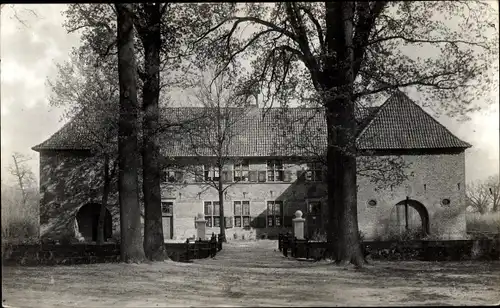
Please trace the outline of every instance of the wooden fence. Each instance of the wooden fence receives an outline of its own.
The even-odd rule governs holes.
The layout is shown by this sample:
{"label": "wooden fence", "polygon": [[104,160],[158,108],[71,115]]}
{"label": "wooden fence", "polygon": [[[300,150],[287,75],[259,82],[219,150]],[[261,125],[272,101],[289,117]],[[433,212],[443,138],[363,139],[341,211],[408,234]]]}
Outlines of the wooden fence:
{"label": "wooden fence", "polygon": [[[369,256],[373,259],[398,260],[446,261],[454,261],[475,259],[488,260],[500,260],[500,238],[491,239],[463,240],[423,240],[401,241],[365,241],[361,243],[361,249],[365,257]],[[290,257],[320,260],[332,256],[329,243],[316,241],[311,241],[307,239],[299,240],[288,234],[280,234],[278,238],[278,248],[286,258],[290,253]]]}

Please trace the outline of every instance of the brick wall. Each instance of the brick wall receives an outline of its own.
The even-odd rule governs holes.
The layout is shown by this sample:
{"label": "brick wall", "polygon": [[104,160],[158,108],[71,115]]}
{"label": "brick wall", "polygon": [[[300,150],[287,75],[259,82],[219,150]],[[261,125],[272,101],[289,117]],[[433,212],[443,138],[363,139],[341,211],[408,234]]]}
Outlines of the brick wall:
{"label": "brick wall", "polygon": [[[375,190],[375,185],[366,178],[358,177],[358,218],[360,229],[368,238],[380,236],[387,233],[390,217],[394,218],[395,210],[394,205],[406,199],[407,185],[411,186],[410,199],[417,201],[424,205],[428,212],[430,225],[430,235],[435,238],[449,239],[458,239],[465,238],[465,157],[463,152],[454,154],[414,155],[406,155],[402,157],[407,161],[412,163],[411,168],[407,170],[408,174],[413,171],[414,175],[407,181],[396,187],[379,191]],[[371,199],[377,200],[377,205],[371,208],[367,203]],[[448,199],[452,202],[448,206],[441,203],[443,199]]]}
{"label": "brick wall", "polygon": [[[403,156],[405,160],[413,164],[407,172],[413,171],[414,175],[409,181],[391,189],[377,190],[375,185],[366,178],[358,177],[358,216],[360,229],[368,239],[383,235],[387,230],[395,204],[405,199],[407,184],[413,188],[410,198],[424,204],[429,214],[431,235],[438,238],[462,238],[465,233],[465,214],[463,210],[465,186],[465,177],[464,152],[457,154],[415,155]],[[42,237],[55,239],[66,234],[74,234],[74,217],[81,206],[93,202],[100,203],[102,179],[102,166],[98,159],[82,154],[40,153],[41,213]],[[291,216],[299,209],[306,215],[308,200],[323,200],[322,213],[326,218],[326,186],[322,183],[306,182],[304,178],[297,179],[297,172],[306,166],[302,164],[291,163],[284,165],[285,170],[290,172],[290,182],[242,183],[233,184],[227,191],[224,202],[224,216],[233,217],[233,202],[249,200],[253,227],[258,220],[266,225],[267,201],[280,200],[284,202],[284,216]],[[194,177],[185,176],[185,183],[176,185],[162,185],[162,200],[174,202],[173,217],[173,239],[185,239],[196,235],[194,220],[197,214],[204,211],[204,201],[218,201],[218,194],[216,190],[194,182]],[[276,235],[292,228],[279,227],[248,228],[235,227],[225,229],[228,238],[250,239]],[[119,209],[117,200],[116,183],[114,183],[108,207],[113,217],[113,233],[119,233]],[[253,159],[251,163],[250,169],[266,170],[266,159]],[[218,227],[206,229],[207,235],[220,232]],[[377,202],[376,207],[369,207],[366,202],[374,198]],[[445,198],[450,199],[451,205],[443,206],[440,201]]]}
{"label": "brick wall", "polygon": [[[86,152],[71,152],[60,151],[56,152],[40,152],[40,214],[41,236],[42,240],[52,239],[57,240],[67,237],[75,237],[75,218],[78,211],[82,206],[91,203],[101,203],[102,189],[102,161]],[[119,228],[119,212],[116,189],[116,183],[113,184],[107,207],[113,218],[113,231],[117,232]]]}

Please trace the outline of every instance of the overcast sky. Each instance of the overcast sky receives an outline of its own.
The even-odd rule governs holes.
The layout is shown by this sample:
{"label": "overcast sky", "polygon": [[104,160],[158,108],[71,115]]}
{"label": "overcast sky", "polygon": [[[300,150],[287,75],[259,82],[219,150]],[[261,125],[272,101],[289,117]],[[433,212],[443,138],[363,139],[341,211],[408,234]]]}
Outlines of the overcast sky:
{"label": "overcast sky", "polygon": [[[32,156],[31,166],[38,178],[39,157],[37,152],[32,151],[31,147],[46,140],[65,123],[60,121],[62,111],[48,106],[48,89],[45,85],[47,77],[54,78],[56,73],[55,63],[67,60],[71,48],[79,46],[79,38],[77,34],[67,34],[62,25],[64,19],[61,14],[67,5],[59,4],[6,5],[2,8],[1,21],[1,154],[2,182],[12,181],[6,172],[6,167],[12,160],[11,154],[16,151]],[[466,151],[466,171],[467,181],[481,179],[499,172],[499,112],[498,91],[486,94],[495,98],[495,104],[476,113],[470,115],[471,120],[464,123],[459,123],[453,119],[441,117],[435,117],[462,140],[469,142],[474,146]],[[15,12],[24,24],[14,16]],[[36,11],[36,16],[28,10]]]}

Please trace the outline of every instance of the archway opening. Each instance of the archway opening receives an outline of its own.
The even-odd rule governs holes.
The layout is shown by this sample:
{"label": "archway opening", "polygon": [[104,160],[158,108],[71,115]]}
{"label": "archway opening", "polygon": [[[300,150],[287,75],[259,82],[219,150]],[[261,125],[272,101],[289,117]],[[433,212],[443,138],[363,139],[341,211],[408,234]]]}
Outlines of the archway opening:
{"label": "archway opening", "polygon": [[415,200],[410,199],[406,200],[402,200],[395,205],[390,215],[389,233],[392,235],[408,237],[415,239],[423,238],[429,234],[429,215],[427,210],[423,204]]}
{"label": "archway opening", "polygon": [[[81,207],[78,212],[76,216],[79,231],[86,241],[97,241],[98,227],[99,216],[100,212],[101,205],[96,203],[90,203]],[[105,210],[104,229],[104,240],[111,238],[112,234],[112,218],[111,214],[108,209]]]}

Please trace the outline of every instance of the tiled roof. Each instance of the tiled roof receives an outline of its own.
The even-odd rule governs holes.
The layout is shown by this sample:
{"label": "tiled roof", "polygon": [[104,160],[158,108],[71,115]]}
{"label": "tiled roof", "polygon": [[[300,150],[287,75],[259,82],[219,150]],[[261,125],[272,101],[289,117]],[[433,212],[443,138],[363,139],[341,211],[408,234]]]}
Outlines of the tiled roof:
{"label": "tiled roof", "polygon": [[446,128],[404,94],[400,92],[391,96],[383,105],[369,124],[364,129],[360,134],[357,141],[358,148],[363,149],[426,149],[449,148],[468,148],[472,146],[455,136]]}
{"label": "tiled roof", "polygon": [[[233,108],[229,110],[231,119],[236,119],[233,130],[234,136],[226,153],[230,156],[274,156],[303,155],[307,149],[323,150],[326,145],[326,123],[322,110],[314,108],[281,108],[259,109],[251,106],[250,108]],[[460,140],[403,94],[395,94],[380,107],[375,107],[360,109],[356,112],[359,133],[357,141],[357,149],[418,149],[441,148],[468,148],[469,144]],[[34,151],[51,150],[90,149],[91,145],[85,136],[87,132],[84,118],[76,117],[44,142],[34,147]],[[184,129],[176,129],[176,134],[164,135],[162,142],[162,154],[172,157],[187,156],[212,156],[213,152],[205,147],[199,147],[194,151]],[[161,118],[166,123],[173,124],[187,122],[193,124],[186,127],[205,124],[195,120],[203,119],[204,108],[194,107],[179,107],[175,108],[167,108],[167,114]],[[208,134],[204,140],[213,137]]]}

